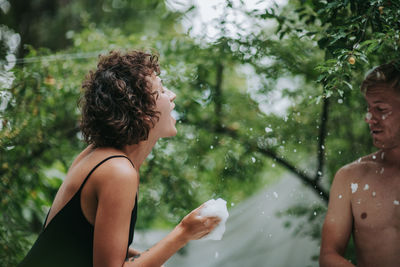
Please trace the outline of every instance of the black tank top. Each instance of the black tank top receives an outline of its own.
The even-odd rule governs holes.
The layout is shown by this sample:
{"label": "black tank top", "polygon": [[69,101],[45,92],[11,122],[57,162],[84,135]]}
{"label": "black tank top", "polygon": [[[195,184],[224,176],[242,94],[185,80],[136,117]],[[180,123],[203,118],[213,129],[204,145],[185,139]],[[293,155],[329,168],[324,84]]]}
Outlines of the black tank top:
{"label": "black tank top", "polygon": [[[128,159],[134,167],[133,163],[126,156],[120,155],[114,155],[103,160],[94,167],[89,173],[78,190],[62,209],[53,217],[46,227],[44,227],[47,221],[48,213],[41,232],[33,246],[24,259],[18,266],[21,267],[77,267],[89,267],[93,266],[93,249],[94,227],[86,219],[82,211],[80,203],[80,198],[83,187],[90,176],[100,165],[111,158],[124,157]],[[129,246],[133,240],[133,236],[137,215],[137,194],[135,200],[135,205],[132,211],[130,224],[129,237],[127,247],[127,256]]]}

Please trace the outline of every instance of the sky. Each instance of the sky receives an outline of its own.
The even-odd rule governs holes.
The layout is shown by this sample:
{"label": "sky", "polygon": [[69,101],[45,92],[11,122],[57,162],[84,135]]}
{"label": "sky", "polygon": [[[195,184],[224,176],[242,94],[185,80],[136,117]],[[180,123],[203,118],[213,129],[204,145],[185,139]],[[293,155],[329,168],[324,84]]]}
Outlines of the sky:
{"label": "sky", "polygon": [[[170,9],[182,11],[187,10],[192,4],[196,7],[192,12],[186,16],[182,22],[186,32],[190,29],[189,34],[193,37],[197,37],[209,42],[212,42],[220,36],[221,31],[217,26],[218,19],[224,16],[227,22],[224,28],[229,31],[224,34],[233,38],[237,37],[240,31],[246,34],[256,30],[241,12],[236,12],[231,9],[225,14],[224,6],[226,5],[226,0],[168,0],[167,5]],[[292,79],[285,77],[280,78],[277,82],[277,90],[273,90],[266,95],[257,94],[258,88],[262,83],[251,68],[245,66],[241,69],[247,78],[247,89],[253,99],[259,103],[260,110],[266,114],[273,113],[278,115],[285,116],[287,108],[291,105],[290,101],[282,96],[282,89],[288,88],[293,90],[296,83]],[[243,3],[246,10],[252,10],[256,9],[261,10],[271,7],[275,4],[280,5],[286,4],[288,0],[269,0],[265,1],[261,0],[245,0]],[[232,0],[234,8],[240,6],[240,0]],[[242,29],[241,31],[235,24],[239,24]]]}
{"label": "sky", "polygon": [[[186,29],[193,28],[190,32],[192,36],[206,36],[207,40],[211,41],[218,37],[220,32],[213,21],[223,16],[224,16],[228,23],[227,23],[226,27],[229,31],[228,36],[233,37],[237,34],[238,28],[228,22],[235,22],[237,23],[246,30],[251,30],[251,24],[247,22],[245,17],[240,12],[236,12],[231,9],[224,15],[224,7],[226,4],[226,0],[167,0],[167,5],[170,9],[182,11],[187,10],[192,4],[196,7],[191,15],[190,13],[184,20],[183,24]],[[279,5],[283,5],[287,3],[287,0],[269,0],[265,1],[261,0],[242,0],[246,10],[252,10],[257,9],[262,10],[271,7],[275,4]],[[233,7],[240,7],[240,0],[232,0]]]}

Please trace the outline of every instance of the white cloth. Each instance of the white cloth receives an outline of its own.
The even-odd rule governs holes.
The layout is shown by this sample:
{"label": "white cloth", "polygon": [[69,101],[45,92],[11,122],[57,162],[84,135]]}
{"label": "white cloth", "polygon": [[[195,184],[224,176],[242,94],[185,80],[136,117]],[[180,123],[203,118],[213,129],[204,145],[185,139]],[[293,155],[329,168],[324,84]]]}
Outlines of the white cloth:
{"label": "white cloth", "polygon": [[202,240],[221,240],[223,235],[225,231],[225,224],[229,216],[229,214],[226,205],[226,201],[220,198],[216,199],[218,200],[212,199],[211,199],[204,203],[204,205],[201,209],[199,213],[200,216],[210,217],[214,217],[215,216],[220,218],[221,220],[220,222],[209,234],[202,238]]}

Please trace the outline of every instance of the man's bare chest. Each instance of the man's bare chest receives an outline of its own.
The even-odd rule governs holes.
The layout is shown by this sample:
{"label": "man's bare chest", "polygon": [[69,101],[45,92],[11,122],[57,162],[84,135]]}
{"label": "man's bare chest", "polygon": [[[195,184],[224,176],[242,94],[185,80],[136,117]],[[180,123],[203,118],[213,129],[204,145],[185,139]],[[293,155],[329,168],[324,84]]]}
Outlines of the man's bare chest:
{"label": "man's bare chest", "polygon": [[351,185],[352,194],[351,197],[351,204],[355,228],[359,230],[368,230],[373,232],[377,232],[394,227],[400,229],[400,173],[380,172],[372,173],[364,177],[355,180]]}

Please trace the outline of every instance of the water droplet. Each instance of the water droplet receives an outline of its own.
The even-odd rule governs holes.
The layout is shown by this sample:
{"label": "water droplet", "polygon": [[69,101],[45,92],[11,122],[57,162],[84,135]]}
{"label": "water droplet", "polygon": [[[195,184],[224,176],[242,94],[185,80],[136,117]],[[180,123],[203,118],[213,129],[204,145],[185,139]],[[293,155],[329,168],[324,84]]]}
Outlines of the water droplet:
{"label": "water droplet", "polygon": [[273,131],[270,127],[266,127],[265,130],[266,133],[269,133]]}
{"label": "water droplet", "polygon": [[255,163],[256,161],[257,160],[253,157],[251,157],[252,162]]}
{"label": "water droplet", "polygon": [[355,193],[356,192],[358,188],[358,184],[356,183],[351,183],[351,187],[352,193]]}
{"label": "water droplet", "polygon": [[366,183],[363,189],[364,190],[368,190],[369,189],[369,185],[367,184]]}
{"label": "water droplet", "polygon": [[368,112],[367,112],[365,117],[367,120],[371,120],[372,118],[372,113]]}
{"label": "water droplet", "polygon": [[338,198],[341,199],[342,197],[342,195],[339,195]]}
{"label": "water droplet", "polygon": [[338,99],[338,103],[341,104],[343,103],[343,99]]}
{"label": "water droplet", "polygon": [[275,167],[275,164],[273,162],[272,167]]}
{"label": "water droplet", "polygon": [[399,205],[400,203],[398,200],[395,200],[393,201],[394,205]]}
{"label": "water droplet", "polygon": [[384,172],[384,168],[382,167],[380,171],[380,174],[383,174]]}
{"label": "water droplet", "polygon": [[372,192],[372,196],[375,197],[376,196],[376,192]]}
{"label": "water droplet", "polygon": [[313,214],[315,217],[317,214],[317,212],[315,210]]}
{"label": "water droplet", "polygon": [[231,204],[232,208],[235,204],[233,201]]}
{"label": "water droplet", "polygon": [[278,193],[274,191],[273,194],[275,198],[278,198]]}
{"label": "water droplet", "polygon": [[375,154],[374,156],[373,154],[372,159],[374,159],[375,161],[376,157]]}

